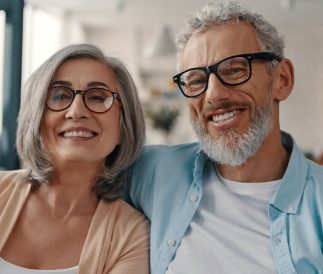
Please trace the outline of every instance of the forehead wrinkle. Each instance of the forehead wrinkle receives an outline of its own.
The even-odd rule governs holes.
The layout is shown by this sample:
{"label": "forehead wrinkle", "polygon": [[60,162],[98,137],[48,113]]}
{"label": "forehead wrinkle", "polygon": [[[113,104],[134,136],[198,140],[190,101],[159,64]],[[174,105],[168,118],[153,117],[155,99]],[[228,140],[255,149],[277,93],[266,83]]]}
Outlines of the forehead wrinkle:
{"label": "forehead wrinkle", "polygon": [[88,88],[93,87],[103,86],[109,89],[110,89],[109,85],[103,82],[99,81],[92,81],[88,83],[87,82],[87,86]]}

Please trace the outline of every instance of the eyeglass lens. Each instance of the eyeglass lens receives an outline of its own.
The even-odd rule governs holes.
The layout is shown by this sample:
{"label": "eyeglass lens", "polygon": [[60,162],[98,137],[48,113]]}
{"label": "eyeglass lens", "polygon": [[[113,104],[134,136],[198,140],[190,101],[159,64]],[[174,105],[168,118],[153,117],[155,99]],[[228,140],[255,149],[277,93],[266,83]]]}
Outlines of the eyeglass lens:
{"label": "eyeglass lens", "polygon": [[[246,58],[242,57],[234,57],[225,60],[219,63],[215,68],[215,73],[218,79],[222,82],[226,84],[233,85],[237,85],[246,81],[250,76],[251,71],[249,62]],[[188,96],[196,96],[204,92],[208,84],[208,80],[210,73],[207,68],[197,68],[186,71],[182,74],[179,81],[181,90]]]}
{"label": "eyeglass lens", "polygon": [[[107,90],[99,88],[92,88],[83,92],[83,101],[88,109],[94,112],[104,112],[108,110],[112,105],[114,98],[113,93]],[[49,108],[56,111],[63,110],[69,107],[72,103],[74,99],[75,95],[73,90],[67,87],[61,86],[51,87],[49,90],[47,99],[46,103]]]}

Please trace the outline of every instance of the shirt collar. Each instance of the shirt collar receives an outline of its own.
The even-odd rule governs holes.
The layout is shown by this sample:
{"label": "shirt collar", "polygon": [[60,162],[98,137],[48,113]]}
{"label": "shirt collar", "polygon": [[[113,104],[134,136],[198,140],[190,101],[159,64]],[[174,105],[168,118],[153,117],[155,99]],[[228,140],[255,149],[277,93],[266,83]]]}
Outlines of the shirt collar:
{"label": "shirt collar", "polygon": [[283,177],[282,182],[280,186],[277,190],[270,203],[273,206],[282,211],[286,213],[290,213],[294,214],[297,210],[304,190],[309,167],[305,157],[292,138],[288,133],[282,132],[282,141],[287,150],[291,151],[291,154],[287,168]]}
{"label": "shirt collar", "polygon": [[196,154],[196,158],[194,168],[194,174],[193,172],[194,181],[198,186],[202,187],[202,181],[203,171],[205,166],[207,162],[212,162],[205,153],[200,147]]}

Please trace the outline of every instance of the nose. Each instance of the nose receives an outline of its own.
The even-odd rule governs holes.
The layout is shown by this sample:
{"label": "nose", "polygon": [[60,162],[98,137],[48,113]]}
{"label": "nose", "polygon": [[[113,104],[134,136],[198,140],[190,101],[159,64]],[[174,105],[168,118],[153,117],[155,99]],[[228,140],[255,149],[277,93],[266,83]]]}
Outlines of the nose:
{"label": "nose", "polygon": [[230,87],[225,85],[218,79],[214,73],[211,73],[209,77],[208,87],[205,93],[205,100],[206,102],[211,104],[215,104],[228,99],[231,95]]}
{"label": "nose", "polygon": [[76,94],[74,99],[72,103],[68,108],[66,113],[65,116],[66,119],[75,119],[88,118],[90,114],[90,112],[85,105],[82,98],[82,94]]}

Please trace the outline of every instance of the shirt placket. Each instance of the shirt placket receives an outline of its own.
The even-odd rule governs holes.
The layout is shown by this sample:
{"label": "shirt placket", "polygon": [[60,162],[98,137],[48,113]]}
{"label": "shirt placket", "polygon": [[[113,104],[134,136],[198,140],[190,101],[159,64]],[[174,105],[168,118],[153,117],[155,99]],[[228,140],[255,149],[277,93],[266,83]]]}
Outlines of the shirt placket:
{"label": "shirt placket", "polygon": [[270,229],[270,237],[274,263],[278,274],[297,274],[296,270],[292,261],[290,250],[288,243],[287,232],[286,221],[288,213],[281,212],[280,216],[275,219],[271,224]]}

